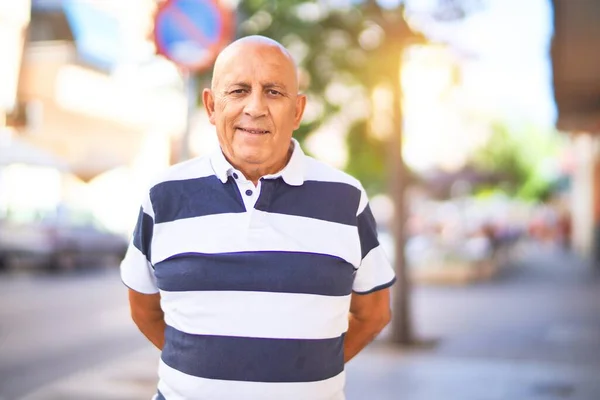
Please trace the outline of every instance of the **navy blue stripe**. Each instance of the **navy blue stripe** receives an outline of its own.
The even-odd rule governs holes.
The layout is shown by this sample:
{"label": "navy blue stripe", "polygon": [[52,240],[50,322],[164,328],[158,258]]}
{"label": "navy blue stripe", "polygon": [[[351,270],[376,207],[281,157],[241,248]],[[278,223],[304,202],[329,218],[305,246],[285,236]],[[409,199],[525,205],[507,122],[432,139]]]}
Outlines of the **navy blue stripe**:
{"label": "navy blue stripe", "polygon": [[166,400],[166,399],[162,393],[161,394],[160,390],[157,390],[157,394],[154,400]]}
{"label": "navy blue stripe", "polygon": [[165,332],[165,343],[161,358],[167,365],[179,371],[193,376],[212,379],[259,382],[310,382],[324,380],[335,376],[342,372],[344,367],[343,356],[344,335],[330,339],[274,339],[239,337],[197,335],[187,334],[167,325]]}
{"label": "navy blue stripe", "polygon": [[141,253],[145,255],[148,261],[152,260],[151,259],[151,244],[153,233],[153,227],[154,225],[152,217],[145,213],[141,207],[140,209],[136,225],[134,230],[133,237],[133,244]]}
{"label": "navy blue stripe", "polygon": [[156,223],[170,222],[180,219],[226,213],[238,213],[245,212],[244,204],[236,185],[231,177],[224,185],[215,175],[193,179],[162,182],[153,187],[150,192],[150,196],[154,210]]}
{"label": "navy blue stripe", "polygon": [[391,281],[381,285],[377,286],[370,290],[363,292],[355,291],[356,294],[362,295],[366,295],[372,293],[391,287],[396,281],[396,277],[394,277]]}
{"label": "navy blue stripe", "polygon": [[280,178],[275,180],[263,180],[260,195],[254,208],[258,210],[274,213],[306,217],[349,225],[356,226],[356,213],[358,209],[361,194],[360,190],[351,185],[337,182],[306,181],[300,186],[289,186]]}
{"label": "navy blue stripe", "polygon": [[354,267],[343,259],[329,255],[294,252],[245,252],[212,254],[186,253],[160,262],[155,265],[155,274],[159,288],[166,291],[244,291],[302,293],[333,296],[342,296],[351,294],[354,277]]}
{"label": "navy blue stripe", "polygon": [[362,213],[358,215],[358,230],[360,241],[362,258],[364,258],[371,250],[379,245],[377,234],[376,222],[373,215],[369,205],[367,204],[366,208],[364,209]]}

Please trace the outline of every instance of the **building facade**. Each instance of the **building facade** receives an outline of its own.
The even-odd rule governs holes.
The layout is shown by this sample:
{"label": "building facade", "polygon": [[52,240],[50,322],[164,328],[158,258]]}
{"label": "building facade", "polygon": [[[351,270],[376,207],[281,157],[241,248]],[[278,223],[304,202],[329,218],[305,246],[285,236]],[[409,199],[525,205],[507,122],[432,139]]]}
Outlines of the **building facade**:
{"label": "building facade", "polygon": [[553,0],[554,12],[554,36],[552,46],[552,55],[554,91],[558,112],[557,128],[572,138],[574,157],[572,184],[572,232],[573,246],[581,253],[592,258],[600,268],[600,73],[600,23],[600,2],[593,0],[582,0],[575,2],[567,0]]}

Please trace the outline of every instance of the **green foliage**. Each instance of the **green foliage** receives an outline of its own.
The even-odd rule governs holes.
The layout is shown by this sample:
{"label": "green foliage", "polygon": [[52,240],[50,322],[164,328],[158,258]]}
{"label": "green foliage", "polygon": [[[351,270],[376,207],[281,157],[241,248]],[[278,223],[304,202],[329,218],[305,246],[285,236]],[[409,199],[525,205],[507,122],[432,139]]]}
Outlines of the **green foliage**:
{"label": "green foliage", "polygon": [[[242,0],[238,6],[237,27],[237,37],[257,34],[272,38],[282,43],[296,56],[301,72],[301,82],[306,81],[302,88],[309,98],[309,102],[316,102],[322,106],[320,113],[312,120],[305,119],[294,135],[301,142],[323,123],[340,112],[348,99],[336,98],[327,92],[332,83],[362,87],[364,95],[368,96],[376,85],[382,82],[399,86],[399,62],[402,51],[409,43],[424,42],[423,36],[412,31],[406,22],[404,1],[399,1],[393,8],[384,8],[375,0],[352,2],[353,6],[338,8],[330,6],[336,1],[268,0]],[[349,153],[347,171],[360,178],[364,185],[375,191],[384,190],[384,162],[388,156],[386,147],[368,134],[366,120],[355,120],[347,137]],[[431,16],[440,20],[453,20],[461,17],[465,8],[463,3],[475,3],[480,0],[438,0],[437,14]],[[395,121],[397,134],[401,134],[401,121]]]}
{"label": "green foliage", "polygon": [[369,134],[366,122],[362,120],[354,124],[350,129],[347,137],[348,151],[352,156],[346,167],[347,172],[362,182],[365,189],[369,194],[379,193],[385,191],[386,169],[386,158],[381,156],[385,154],[385,143]]}
{"label": "green foliage", "polygon": [[[249,0],[240,2],[239,11],[240,22],[237,36],[244,36],[252,34],[260,34],[277,40],[300,56],[300,67],[307,72],[310,78],[308,92],[324,100],[327,106],[336,109],[333,105],[325,99],[324,92],[327,86],[334,78],[339,78],[341,74],[347,79],[356,80],[367,65],[369,53],[360,47],[358,38],[364,27],[365,22],[363,14],[359,9],[345,10],[330,9],[322,4],[308,1],[295,1]],[[310,14],[314,14],[311,21]]]}
{"label": "green foliage", "polygon": [[[485,172],[494,174],[499,177],[502,182],[501,187],[507,194],[521,198],[525,200],[542,201],[549,195],[555,178],[548,166],[555,160],[561,147],[561,137],[556,133],[529,126],[515,127],[505,124],[496,123],[492,127],[492,133],[486,144],[473,155],[472,162],[475,167]],[[490,189],[483,186],[479,190]]]}
{"label": "green foliage", "polygon": [[519,184],[525,181],[529,173],[528,161],[523,158],[523,153],[520,148],[520,144],[506,125],[496,124],[492,126],[492,132],[486,144],[475,153],[473,157],[473,164],[480,169],[487,172],[501,174],[510,185]]}
{"label": "green foliage", "polygon": [[[316,102],[322,106],[320,114],[313,120],[304,120],[299,130],[295,131],[295,137],[301,142],[322,124],[341,111],[348,99],[341,99],[327,92],[332,83],[362,87],[363,96],[369,95],[376,84],[385,79],[398,80],[397,60],[407,39],[414,36],[404,20],[403,3],[391,10],[384,10],[375,1],[366,1],[354,7],[344,8],[334,8],[327,6],[327,1],[259,0],[247,0],[241,2],[238,8],[238,37],[259,34],[278,40],[296,56],[302,76],[309,78],[303,90],[308,96],[310,102]],[[349,155],[346,170],[359,179],[372,193],[384,190],[386,149],[382,142],[368,136],[367,121],[358,118],[351,126],[347,136]],[[365,41],[365,34],[368,30],[372,40]]]}

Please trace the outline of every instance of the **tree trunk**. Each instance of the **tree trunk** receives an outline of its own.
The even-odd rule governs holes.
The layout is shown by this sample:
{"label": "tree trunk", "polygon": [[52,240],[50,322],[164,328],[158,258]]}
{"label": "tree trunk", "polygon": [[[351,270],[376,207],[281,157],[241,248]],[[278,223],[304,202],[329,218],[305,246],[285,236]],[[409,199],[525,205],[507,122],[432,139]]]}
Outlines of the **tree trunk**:
{"label": "tree trunk", "polygon": [[403,133],[402,92],[400,70],[404,46],[393,46],[394,57],[390,57],[389,75],[393,97],[393,104],[392,115],[394,131],[390,138],[388,150],[389,190],[394,206],[393,228],[395,251],[395,263],[394,267],[397,279],[397,283],[393,287],[393,301],[392,342],[406,346],[414,344],[412,325],[411,300],[411,284],[405,257],[405,229],[406,215],[405,190],[408,184],[408,175],[402,155]]}

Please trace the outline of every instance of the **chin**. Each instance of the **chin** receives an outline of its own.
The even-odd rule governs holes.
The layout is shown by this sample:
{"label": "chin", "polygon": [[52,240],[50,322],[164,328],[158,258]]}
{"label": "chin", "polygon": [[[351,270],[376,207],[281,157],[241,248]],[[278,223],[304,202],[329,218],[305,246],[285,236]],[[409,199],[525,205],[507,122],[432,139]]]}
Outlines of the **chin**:
{"label": "chin", "polygon": [[250,165],[254,165],[259,166],[266,163],[267,161],[267,159],[256,157],[245,157],[244,159],[243,157],[243,162]]}
{"label": "chin", "polygon": [[248,164],[261,164],[267,161],[269,157],[267,157],[264,153],[257,151],[241,151],[237,154],[239,155],[239,159]]}

